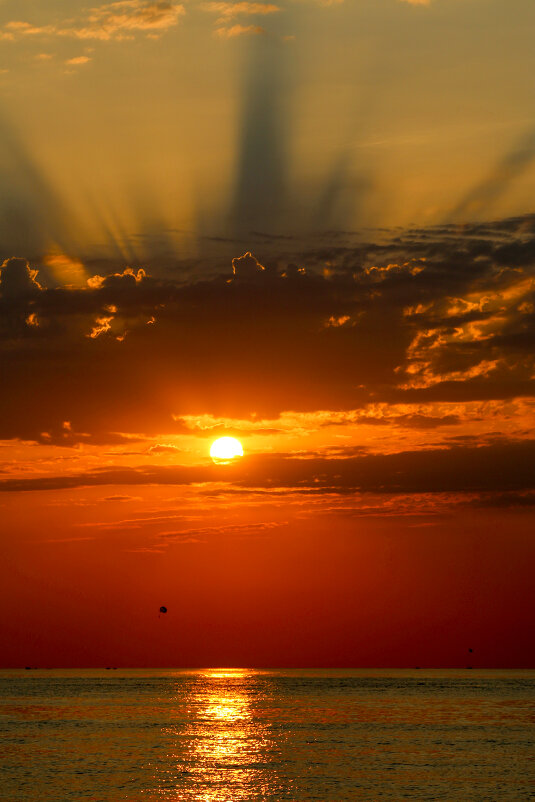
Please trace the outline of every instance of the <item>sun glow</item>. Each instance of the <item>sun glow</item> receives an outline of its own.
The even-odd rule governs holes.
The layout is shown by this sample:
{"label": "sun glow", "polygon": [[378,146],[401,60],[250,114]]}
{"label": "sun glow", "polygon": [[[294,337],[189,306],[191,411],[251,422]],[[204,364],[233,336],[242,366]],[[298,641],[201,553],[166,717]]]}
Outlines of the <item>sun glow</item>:
{"label": "sun glow", "polygon": [[217,464],[226,464],[232,462],[238,458],[243,456],[243,448],[240,442],[236,439],[232,437],[222,437],[213,442],[210,451],[210,455],[213,461]]}

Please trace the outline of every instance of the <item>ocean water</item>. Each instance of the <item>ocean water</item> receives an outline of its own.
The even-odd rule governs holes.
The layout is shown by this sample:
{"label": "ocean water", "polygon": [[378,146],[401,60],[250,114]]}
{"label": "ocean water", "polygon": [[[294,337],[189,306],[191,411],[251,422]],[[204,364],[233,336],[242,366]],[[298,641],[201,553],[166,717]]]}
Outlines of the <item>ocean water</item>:
{"label": "ocean water", "polygon": [[519,671],[338,670],[274,671],[225,669],[215,670],[0,671],[0,802],[84,800],[157,802],[187,800],[207,802],[235,802],[259,800],[371,800],[535,800],[534,720],[535,672]]}

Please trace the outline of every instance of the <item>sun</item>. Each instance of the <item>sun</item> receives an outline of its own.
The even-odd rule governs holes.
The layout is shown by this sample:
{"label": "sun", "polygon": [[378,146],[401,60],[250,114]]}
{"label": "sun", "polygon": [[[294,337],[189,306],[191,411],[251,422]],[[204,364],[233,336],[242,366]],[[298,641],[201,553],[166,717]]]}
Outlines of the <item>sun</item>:
{"label": "sun", "polygon": [[236,438],[230,437],[223,437],[214,441],[210,449],[210,455],[215,464],[228,464],[243,456],[243,448],[241,444]]}

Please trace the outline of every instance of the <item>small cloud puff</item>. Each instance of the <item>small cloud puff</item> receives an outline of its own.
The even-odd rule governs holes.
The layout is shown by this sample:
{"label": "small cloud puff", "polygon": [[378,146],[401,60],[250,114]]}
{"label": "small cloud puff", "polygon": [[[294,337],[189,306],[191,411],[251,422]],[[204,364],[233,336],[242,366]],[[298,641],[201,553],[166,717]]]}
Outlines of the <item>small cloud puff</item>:
{"label": "small cloud puff", "polygon": [[224,28],[224,27],[216,29],[215,35],[221,38],[234,38],[243,35],[259,35],[265,33],[265,29],[260,26],[251,25],[247,26],[237,24],[228,28]]}
{"label": "small cloud puff", "polygon": [[153,454],[164,454],[175,453],[179,451],[179,448],[173,445],[167,444],[159,444],[152,446],[148,449],[148,453]]}
{"label": "small cloud puff", "polygon": [[250,252],[246,252],[242,257],[237,257],[232,260],[232,265],[233,273],[236,278],[252,278],[265,271],[265,267],[261,265],[258,261]]}
{"label": "small cloud puff", "polygon": [[125,286],[129,286],[133,287],[140,283],[145,279],[147,274],[142,268],[138,269],[137,273],[131,268],[127,268],[121,273],[115,273],[104,277],[99,275],[95,275],[87,280],[87,284],[90,289],[117,288]]}
{"label": "small cloud puff", "polygon": [[247,2],[209,2],[204,5],[206,10],[218,14],[220,18],[218,21],[222,22],[232,18],[238,15],[266,15],[278,12],[281,10],[279,6],[269,3]]}
{"label": "small cloud puff", "polygon": [[65,64],[71,66],[77,66],[84,65],[88,63],[93,59],[87,56],[77,56],[79,57],[74,57],[65,61]]}

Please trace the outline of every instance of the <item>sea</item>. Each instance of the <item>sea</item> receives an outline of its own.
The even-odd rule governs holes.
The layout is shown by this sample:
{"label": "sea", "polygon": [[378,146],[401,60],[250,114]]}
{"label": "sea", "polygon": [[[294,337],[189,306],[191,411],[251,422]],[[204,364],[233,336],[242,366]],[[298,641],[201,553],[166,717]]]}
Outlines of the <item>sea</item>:
{"label": "sea", "polygon": [[62,802],[68,800],[163,802],[252,802],[256,800],[328,801],[359,800],[487,800],[535,800],[534,720],[535,706],[535,671],[476,670],[253,670],[247,669],[151,670],[109,670],[5,670],[0,672],[0,802]]}

